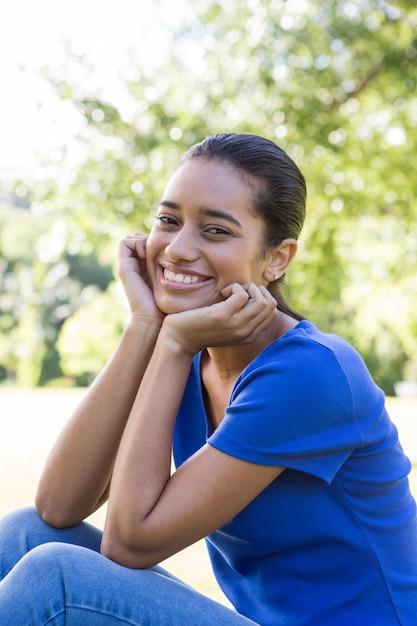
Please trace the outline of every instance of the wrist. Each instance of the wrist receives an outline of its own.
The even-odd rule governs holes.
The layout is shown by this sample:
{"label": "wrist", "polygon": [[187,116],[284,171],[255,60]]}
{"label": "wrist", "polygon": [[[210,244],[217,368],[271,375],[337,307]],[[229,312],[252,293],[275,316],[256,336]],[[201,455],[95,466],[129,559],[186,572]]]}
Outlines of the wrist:
{"label": "wrist", "polygon": [[129,334],[133,337],[140,337],[155,342],[161,329],[162,323],[162,319],[152,318],[145,318],[132,315],[125,328],[125,334]]}
{"label": "wrist", "polygon": [[157,344],[160,344],[166,351],[171,353],[176,356],[187,358],[190,360],[201,350],[199,348],[195,347],[184,337],[180,335],[176,329],[172,328],[169,324],[164,322],[160,330],[158,337]]}

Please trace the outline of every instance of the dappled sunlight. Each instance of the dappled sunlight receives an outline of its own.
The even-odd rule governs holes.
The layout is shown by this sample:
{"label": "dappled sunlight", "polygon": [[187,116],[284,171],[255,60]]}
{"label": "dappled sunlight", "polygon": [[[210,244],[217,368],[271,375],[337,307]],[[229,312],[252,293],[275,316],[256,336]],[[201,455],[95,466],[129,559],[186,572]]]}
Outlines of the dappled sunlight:
{"label": "dappled sunlight", "polygon": [[[385,2],[286,0],[210,1],[172,0],[121,0],[116,13],[95,0],[86,5],[77,0],[58,11],[53,0],[39,0],[36,10],[28,0],[24,22],[14,4],[8,9],[0,51],[0,64],[8,87],[2,99],[0,165],[0,379],[35,385],[73,376],[75,360],[91,364],[91,344],[84,335],[93,327],[100,355],[94,366],[108,358],[107,339],[117,341],[120,329],[114,308],[103,303],[107,323],[94,319],[96,293],[109,291],[117,271],[117,241],[130,232],[149,231],[166,181],[186,148],[210,133],[220,131],[253,132],[276,140],[298,164],[308,183],[307,218],[298,254],[288,273],[289,303],[322,329],[343,336],[362,351],[374,379],[390,394],[417,352],[415,314],[417,304],[415,224],[416,166],[411,158],[417,141],[415,7],[401,8]],[[80,355],[71,359],[68,337],[84,326]],[[82,372],[75,382],[81,385],[96,372]]]}

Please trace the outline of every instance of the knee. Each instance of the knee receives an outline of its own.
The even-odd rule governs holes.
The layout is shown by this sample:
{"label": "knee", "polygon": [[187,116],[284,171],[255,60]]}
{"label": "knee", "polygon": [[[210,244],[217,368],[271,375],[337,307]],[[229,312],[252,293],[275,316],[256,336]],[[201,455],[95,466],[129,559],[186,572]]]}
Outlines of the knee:
{"label": "knee", "polygon": [[33,535],[39,535],[39,524],[42,522],[33,507],[27,507],[13,511],[5,516],[0,522],[0,579],[2,579],[27,552],[39,542],[33,539]]}
{"label": "knee", "polygon": [[62,623],[57,617],[65,613],[65,592],[63,581],[62,562],[69,557],[63,553],[65,545],[57,543],[37,546],[22,557],[15,565],[1,583],[0,606],[0,623],[39,624],[52,623],[52,615],[58,619],[53,619],[54,624]]}
{"label": "knee", "polygon": [[37,546],[32,549],[25,555],[24,559],[30,562],[34,572],[42,570],[52,570],[53,567],[57,566],[60,571],[66,565],[64,564],[72,562],[73,558],[72,552],[78,548],[72,545],[59,542],[49,542]]}
{"label": "knee", "polygon": [[71,545],[58,542],[49,542],[35,547],[26,554],[17,564],[15,568],[16,573],[25,571],[27,575],[27,581],[32,580],[35,587],[39,591],[42,580],[49,587],[61,586],[66,579],[71,577],[71,572],[76,575],[77,571],[77,552],[81,548]]}
{"label": "knee", "polygon": [[26,529],[33,529],[43,522],[37,513],[34,507],[23,507],[15,510],[9,513],[0,520],[0,537],[3,544],[7,545],[9,539],[7,538],[12,537],[16,541],[16,536],[22,533],[25,534]]}
{"label": "knee", "polygon": [[20,525],[22,521],[28,520],[29,523],[33,523],[33,519],[37,520],[41,519],[33,506],[28,506],[13,510],[4,516],[0,521],[0,527],[12,525],[14,527]]}
{"label": "knee", "polygon": [[100,569],[99,559],[103,565],[104,557],[89,549],[79,546],[58,542],[51,542],[34,547],[16,566],[17,574],[21,567],[27,573],[27,580],[32,580],[37,592],[40,593],[40,586],[43,586],[47,597],[49,589],[62,590],[68,597],[73,593],[87,588],[91,582],[91,578],[95,576]]}

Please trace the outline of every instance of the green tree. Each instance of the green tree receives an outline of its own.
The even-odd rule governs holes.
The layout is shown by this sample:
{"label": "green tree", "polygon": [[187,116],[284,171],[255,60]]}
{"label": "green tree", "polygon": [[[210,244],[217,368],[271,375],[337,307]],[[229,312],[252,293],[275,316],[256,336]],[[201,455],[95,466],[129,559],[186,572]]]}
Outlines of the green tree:
{"label": "green tree", "polygon": [[21,385],[30,386],[41,384],[62,375],[55,343],[63,323],[79,306],[88,302],[101,290],[105,290],[113,277],[111,266],[99,265],[95,254],[79,256],[69,254],[68,250],[61,249],[63,225],[60,221],[51,220],[50,216],[39,218],[25,208],[2,206],[0,210],[0,378],[16,381]]}
{"label": "green tree", "polygon": [[116,346],[117,337],[121,335],[127,318],[127,312],[121,304],[120,294],[115,293],[114,284],[113,288],[98,294],[89,302],[81,306],[64,324],[58,340],[57,346],[61,359],[61,368],[66,375],[75,379],[79,385],[90,383],[94,377],[104,366]]}
{"label": "green tree", "polygon": [[69,56],[67,68],[55,68],[46,73],[61,98],[74,107],[81,119],[78,143],[84,147],[84,160],[68,184],[59,180],[37,191],[38,198],[53,204],[56,212],[67,225],[65,245],[82,254],[95,250],[108,261],[115,252],[115,241],[126,232],[150,228],[154,207],[166,179],[181,154],[190,144],[215,131],[255,132],[276,140],[298,162],[309,184],[308,216],[299,254],[289,274],[289,296],[293,304],[325,330],[340,333],[356,344],[363,352],[377,380],[390,392],[404,365],[416,355],[416,330],[411,313],[417,306],[417,237],[416,228],[417,164],[410,157],[417,149],[417,107],[415,93],[417,74],[417,8],[404,1],[395,3],[382,0],[331,0],[290,3],[283,0],[230,0],[221,3],[214,0],[200,0],[190,3],[183,22],[167,37],[166,60],[157,69],[132,64],[126,84],[127,108],[81,89],[76,81],[62,80],[72,66],[82,67],[79,60]]}

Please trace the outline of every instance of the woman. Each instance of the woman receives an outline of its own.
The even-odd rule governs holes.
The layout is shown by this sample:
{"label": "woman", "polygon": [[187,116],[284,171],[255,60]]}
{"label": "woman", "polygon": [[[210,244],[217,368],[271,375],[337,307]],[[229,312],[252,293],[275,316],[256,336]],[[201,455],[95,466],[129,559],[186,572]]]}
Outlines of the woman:
{"label": "woman", "polygon": [[[357,352],[340,338],[324,334],[286,305],[278,288],[295,254],[305,211],[305,181],[293,161],[275,144],[258,136],[229,134],[212,136],[190,149],[167,184],[150,236],[135,234],[120,242],[120,275],[132,313],[118,348],[55,444],[39,484],[35,508],[10,514],[1,525],[0,624],[24,625],[67,624],[245,625],[414,625],[417,613],[417,508],[408,488],[409,465],[384,407],[384,397],[371,378]],[[216,577],[236,612],[203,597],[156,565],[162,560],[205,536]],[[81,521],[108,500],[108,510],[103,534]],[[171,446],[178,470],[171,475]]]}

